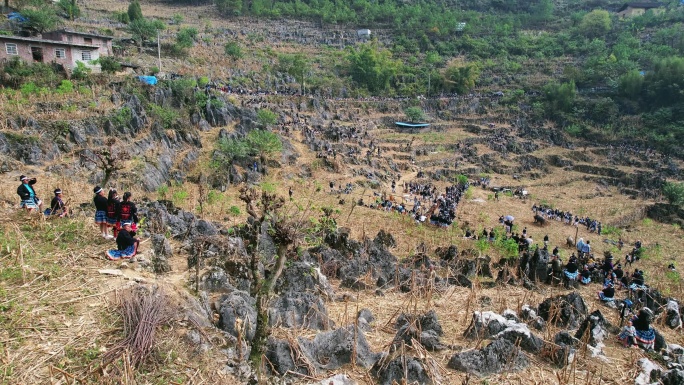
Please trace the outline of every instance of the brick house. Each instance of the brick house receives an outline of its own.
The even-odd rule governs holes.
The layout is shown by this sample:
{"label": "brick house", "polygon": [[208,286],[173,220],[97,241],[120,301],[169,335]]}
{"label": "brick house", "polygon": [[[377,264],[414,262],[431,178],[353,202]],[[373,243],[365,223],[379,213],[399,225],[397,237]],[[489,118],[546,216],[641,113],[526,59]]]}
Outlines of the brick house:
{"label": "brick house", "polygon": [[45,33],[40,37],[0,36],[0,61],[7,60],[17,57],[28,63],[39,62],[50,63],[54,62],[62,65],[68,70],[75,68],[78,61],[82,62],[95,72],[100,72],[100,66],[90,64],[90,62],[97,59],[101,56],[108,56],[112,54],[111,37],[83,33],[71,32],[62,30]]}
{"label": "brick house", "polygon": [[655,2],[636,2],[632,3],[626,3],[619,9],[617,13],[620,18],[633,17],[643,15],[646,11],[651,10],[654,14],[658,14],[664,12],[664,4]]}

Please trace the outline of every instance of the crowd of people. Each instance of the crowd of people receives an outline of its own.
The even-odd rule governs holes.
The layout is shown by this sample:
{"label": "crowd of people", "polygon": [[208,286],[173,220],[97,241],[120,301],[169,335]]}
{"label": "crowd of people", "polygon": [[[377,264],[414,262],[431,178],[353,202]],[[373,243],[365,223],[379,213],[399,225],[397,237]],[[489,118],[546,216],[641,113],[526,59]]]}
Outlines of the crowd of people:
{"label": "crowd of people", "polygon": [[[117,249],[105,251],[106,257],[111,260],[126,259],[132,258],[137,252],[137,248],[139,244],[139,239],[135,238],[138,223],[137,208],[135,204],[131,201],[132,195],[130,192],[125,192],[122,198],[119,197],[116,189],[110,189],[105,197],[105,191],[101,186],[96,186],[93,190],[94,196],[93,200],[95,207],[95,223],[99,225],[102,237],[106,239],[116,239]],[[112,234],[109,233],[111,228]]]}
{"label": "crowd of people", "polygon": [[[109,260],[127,259],[131,258],[136,254],[140,239],[135,238],[138,223],[137,206],[131,201],[132,192],[125,192],[120,199],[116,189],[110,189],[106,197],[104,188],[97,186],[93,190],[95,195],[93,200],[95,207],[95,222],[99,227],[102,237],[106,239],[116,239],[117,249],[109,250],[104,253]],[[43,202],[38,196],[35,189],[37,178],[31,178],[21,174],[20,179],[21,183],[16,190],[20,198],[20,207],[29,212],[41,212],[47,217],[56,217],[60,218],[69,217],[71,213],[67,203],[64,199],[62,190],[58,188],[54,190],[54,196],[50,203],[50,207],[43,210]]]}
{"label": "crowd of people", "polygon": [[577,227],[581,225],[585,226],[590,233],[596,232],[600,236],[603,229],[600,221],[588,217],[579,217],[578,215],[574,215],[569,211],[564,211],[557,209],[555,209],[542,205],[533,204],[532,209],[535,215],[539,215],[548,220],[554,220],[559,221],[567,225],[573,225]]}

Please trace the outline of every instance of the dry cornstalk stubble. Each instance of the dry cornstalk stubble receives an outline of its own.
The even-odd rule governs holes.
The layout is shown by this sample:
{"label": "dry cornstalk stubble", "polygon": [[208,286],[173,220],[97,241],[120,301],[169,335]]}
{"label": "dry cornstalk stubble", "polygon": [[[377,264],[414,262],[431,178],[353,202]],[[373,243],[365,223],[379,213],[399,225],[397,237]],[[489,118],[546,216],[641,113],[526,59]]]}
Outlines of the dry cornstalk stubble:
{"label": "dry cornstalk stubble", "polygon": [[167,294],[159,287],[134,286],[127,289],[120,295],[119,310],[123,320],[124,339],[107,351],[103,358],[103,368],[124,355],[130,355],[130,365],[136,368],[147,359],[155,345],[155,332],[157,327],[170,321],[174,313],[172,304]]}

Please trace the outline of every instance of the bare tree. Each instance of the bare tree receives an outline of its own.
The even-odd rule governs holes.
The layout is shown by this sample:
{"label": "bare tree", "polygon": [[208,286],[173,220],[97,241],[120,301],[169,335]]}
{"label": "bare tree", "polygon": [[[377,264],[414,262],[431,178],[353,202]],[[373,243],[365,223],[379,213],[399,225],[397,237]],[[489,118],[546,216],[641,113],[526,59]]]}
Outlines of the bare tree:
{"label": "bare tree", "polygon": [[104,173],[104,177],[101,183],[102,186],[106,186],[114,172],[124,169],[124,162],[130,159],[130,155],[127,150],[121,148],[121,146],[116,146],[117,142],[115,138],[108,138],[106,141],[104,146],[89,153],[83,150],[78,155],[85,160],[94,164]]}
{"label": "bare tree", "polygon": [[[254,188],[243,187],[240,191],[240,198],[246,205],[246,210],[250,216],[243,239],[251,255],[250,266],[252,277],[251,293],[256,299],[257,318],[255,336],[253,340],[249,359],[256,368],[260,370],[263,356],[265,352],[267,338],[272,333],[269,324],[268,307],[276,282],[283,270],[292,245],[296,243],[299,233],[299,226],[284,213],[283,207],[285,203],[285,198],[262,191],[261,194]],[[268,278],[262,276],[259,267],[261,256],[258,249],[258,242],[263,224],[268,224],[268,231],[273,239],[276,246],[276,261],[271,273]]]}

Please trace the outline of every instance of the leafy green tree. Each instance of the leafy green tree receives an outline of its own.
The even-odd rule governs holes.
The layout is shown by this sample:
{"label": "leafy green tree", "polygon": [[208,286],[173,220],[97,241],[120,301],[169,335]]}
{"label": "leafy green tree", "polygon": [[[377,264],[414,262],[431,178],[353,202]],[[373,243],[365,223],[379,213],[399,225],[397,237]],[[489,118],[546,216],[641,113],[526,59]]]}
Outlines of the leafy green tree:
{"label": "leafy green tree", "polygon": [[216,7],[221,14],[228,16],[238,16],[242,14],[243,6],[243,0],[215,0]]}
{"label": "leafy green tree", "polygon": [[262,161],[277,153],[281,152],[283,148],[282,143],[278,135],[272,132],[264,130],[251,130],[246,138],[246,142],[250,151],[251,152],[259,155]]}
{"label": "leafy green tree", "polygon": [[577,93],[574,81],[570,81],[569,83],[552,83],[545,86],[543,91],[547,104],[547,110],[549,114],[554,114],[559,111],[564,112],[569,112],[573,107]]}
{"label": "leafy green tree", "polygon": [[242,49],[240,45],[236,42],[232,41],[225,44],[224,49],[225,54],[234,61],[235,61],[243,57]]}
{"label": "leafy green tree", "polygon": [[136,21],[138,20],[142,20],[144,19],[139,1],[137,0],[132,0],[134,1],[129,4],[127,12],[129,20],[131,23]]}
{"label": "leafy green tree", "polygon": [[532,19],[537,22],[545,22],[549,21],[553,18],[554,6],[552,0],[540,0],[538,4],[534,5],[532,8]]}
{"label": "leafy green tree", "polygon": [[480,66],[476,63],[459,63],[457,64],[453,64],[447,67],[444,71],[442,79],[442,88],[448,92],[455,92],[459,94],[463,94],[468,92],[475,86],[480,74]]}
{"label": "leafy green tree", "polygon": [[100,64],[102,71],[111,73],[116,72],[121,70],[121,64],[114,58],[110,56],[102,56],[98,58],[97,62]]}
{"label": "leafy green tree", "polygon": [[586,37],[592,38],[602,36],[611,30],[611,24],[610,13],[605,10],[594,10],[584,15],[579,26],[580,30]]}
{"label": "leafy green tree", "polygon": [[347,58],[349,65],[348,69],[354,81],[372,93],[376,93],[388,89],[390,85],[390,80],[397,74],[399,66],[399,62],[392,58],[391,52],[381,48],[374,42],[357,45],[348,49]]}
{"label": "leafy green tree", "polygon": [[415,106],[409,107],[408,107],[403,111],[410,122],[419,122],[424,120],[425,116],[423,111],[420,107]]}
{"label": "leafy green tree", "polygon": [[260,126],[263,127],[267,127],[276,123],[277,119],[277,115],[272,111],[267,109],[259,109],[257,112],[257,120]]}
{"label": "leafy green tree", "polygon": [[653,107],[676,106],[680,106],[678,110],[680,115],[684,116],[684,111],[681,107],[684,103],[684,58],[676,57],[671,57],[656,61],[653,71],[647,73],[644,79],[644,85],[646,89],[648,103]]}
{"label": "leafy green tree", "polygon": [[302,92],[304,94],[305,84],[305,75],[310,69],[310,64],[305,55],[300,53],[294,54],[282,54],[278,55],[278,70],[294,77],[301,84]]}
{"label": "leafy green tree", "polygon": [[28,19],[24,26],[34,30],[39,33],[54,29],[60,22],[59,17],[53,8],[49,7],[42,7],[40,8],[26,8],[21,11],[21,15]]}
{"label": "leafy green tree", "polygon": [[618,89],[620,95],[633,100],[637,100],[641,94],[643,90],[644,81],[644,77],[638,70],[634,70],[625,74],[619,78]]}
{"label": "leafy green tree", "polygon": [[664,185],[662,190],[663,194],[667,200],[671,205],[678,205],[676,206],[684,205],[684,183],[667,182]]}
{"label": "leafy green tree", "polygon": [[77,5],[75,0],[60,0],[57,5],[62,11],[66,13],[66,14],[70,20],[74,20],[76,18],[80,17],[81,13],[80,9]]}
{"label": "leafy green tree", "polygon": [[176,43],[179,47],[184,49],[189,48],[193,46],[196,40],[198,35],[198,31],[196,28],[188,27],[184,27],[179,30],[176,36]]}
{"label": "leafy green tree", "polygon": [[158,20],[149,20],[144,18],[130,22],[127,28],[128,32],[132,34],[133,39],[141,45],[145,42],[150,40],[155,37],[158,31],[165,29],[164,23]]}

